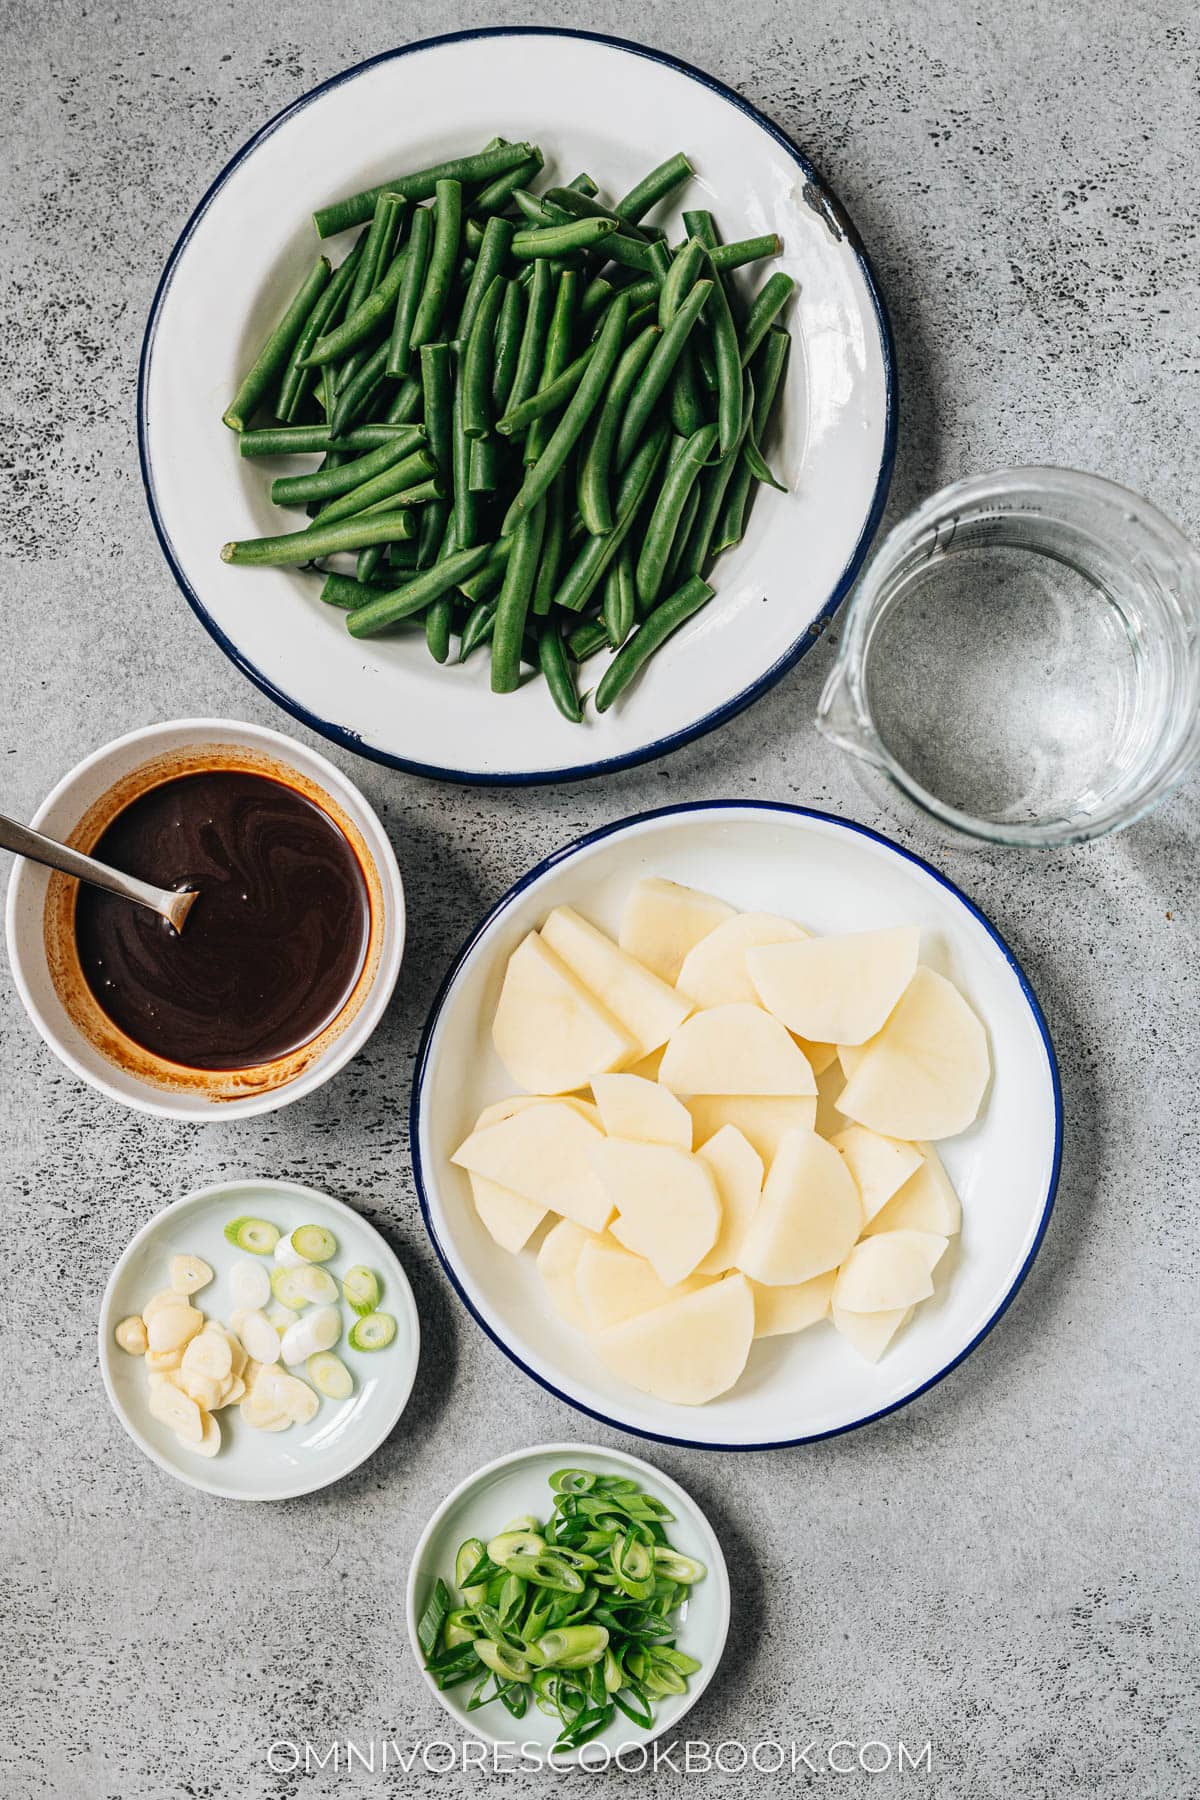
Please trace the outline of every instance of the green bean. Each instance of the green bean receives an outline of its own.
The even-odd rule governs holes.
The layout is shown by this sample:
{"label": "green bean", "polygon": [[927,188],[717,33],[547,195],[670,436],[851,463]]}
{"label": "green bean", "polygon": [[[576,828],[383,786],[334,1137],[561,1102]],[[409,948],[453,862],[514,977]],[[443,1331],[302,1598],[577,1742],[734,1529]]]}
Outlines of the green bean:
{"label": "green bean", "polygon": [[493,493],[499,488],[502,465],[502,448],[493,435],[473,438],[470,445],[468,464],[468,486],[473,493]]}
{"label": "green bean", "polygon": [[457,179],[448,178],[437,181],[434,211],[434,233],[423,290],[410,333],[410,351],[435,339],[442,321],[457,261],[462,223],[462,189]]}
{"label": "green bean", "polygon": [[517,407],[536,390],[543,367],[551,316],[554,306],[554,279],[548,264],[538,261],[533,264],[533,273],[528,292],[528,303],[515,371],[504,410],[508,411]]}
{"label": "green bean", "polygon": [[625,542],[608,568],[605,579],[602,615],[610,647],[615,651],[619,650],[633,628],[637,613],[637,600],[633,564],[629,545]]}
{"label": "green bean", "polygon": [[333,435],[338,437],[354,423],[373,398],[385,376],[385,368],[389,345],[385,340],[361,366],[338,394],[332,421]]}
{"label": "green bean", "polygon": [[595,276],[589,284],[582,296],[579,309],[581,322],[587,322],[606,309],[616,291],[612,284],[602,276]]}
{"label": "green bean", "polygon": [[[391,254],[406,204],[402,197],[387,189],[378,198],[370,226],[366,234],[363,255],[359,263],[348,300],[347,315],[352,317],[375,291],[391,260]],[[352,344],[344,353],[335,377],[335,388],[339,391],[352,379],[364,360],[364,352]]]}
{"label": "green bean", "polygon": [[538,663],[556,707],[567,720],[577,724],[582,723],[583,716],[561,634],[556,622],[546,620],[538,633]]}
{"label": "green bean", "polygon": [[550,383],[541,387],[518,407],[507,412],[496,423],[496,432],[505,437],[520,436],[538,419],[560,410],[577,390],[593,358],[595,346],[591,344],[577,357]]}
{"label": "green bean", "polygon": [[701,485],[701,499],[679,569],[684,577],[701,575],[709,560],[712,541],[721,512],[726,492],[740,458],[742,442],[750,424],[754,402],[752,379],[747,371],[746,380],[747,394],[744,402],[742,433],[736,445],[703,473]]}
{"label": "green bean", "polygon": [[330,323],[335,323],[343,305],[349,298],[350,287],[363,252],[364,240],[360,238],[321,292],[293,348],[283,374],[275,410],[278,417],[289,422],[295,418],[314,379],[313,371],[304,363],[308,352]]}
{"label": "green bean", "polygon": [[[435,472],[436,466],[427,449],[423,447],[391,462],[365,480],[349,488],[338,490],[317,515],[318,523],[330,524],[339,519],[350,517],[374,507],[382,500],[391,500]],[[339,469],[332,478],[335,482],[345,472]]]}
{"label": "green bean", "polygon": [[490,215],[485,228],[483,241],[470,281],[457,326],[456,337],[468,343],[476,315],[495,277],[501,273],[515,234],[513,223],[499,215]]}
{"label": "green bean", "polygon": [[[546,338],[544,357],[538,388],[548,387],[569,363],[577,299],[578,277],[573,270],[560,273],[553,311]],[[536,462],[550,437],[552,428],[547,420],[537,420],[530,429],[525,440],[524,459],[526,467]]]}
{"label": "green bean", "polygon": [[622,221],[612,208],[579,190],[567,186],[547,189],[542,198],[547,204],[577,219],[607,220],[627,238],[643,244],[650,244],[653,234],[644,230],[636,224]]}
{"label": "green bean", "polygon": [[[447,343],[422,345],[419,352],[423,409],[429,449],[439,474],[448,481],[453,479],[453,399],[454,375],[451,350]],[[432,564],[437,557],[451,509],[448,501],[436,501],[426,508],[422,518],[418,549],[418,565],[423,568]]]}
{"label": "green bean", "polygon": [[[761,347],[754,374],[755,394],[754,410],[748,439],[758,448],[766,435],[790,352],[790,337],[785,330],[773,327],[768,332]],[[772,479],[772,485],[782,485]]]}
{"label": "green bean", "polygon": [[534,145],[522,143],[501,145],[474,155],[455,159],[404,175],[318,209],[313,216],[318,236],[324,238],[340,232],[371,217],[379,194],[388,190],[398,192],[411,202],[425,200],[433,194],[439,182],[449,180],[463,183],[490,182],[505,171],[531,159],[535,153]]}
{"label": "green bean", "polygon": [[566,637],[566,645],[573,660],[580,662],[587,660],[608,644],[608,635],[604,623],[598,619],[589,619],[574,628]]}
{"label": "green bean", "polygon": [[356,560],[356,579],[363,584],[368,584],[375,577],[389,546],[379,544],[365,547],[359,551]]}
{"label": "green bean", "polygon": [[711,296],[713,283],[701,280],[696,282],[661,335],[631,395],[618,435],[615,454],[616,465],[619,470],[629,461],[692,330]]}
{"label": "green bean", "polygon": [[336,573],[328,573],[319,596],[324,603],[349,611],[364,603],[378,591],[365,585],[361,581]]}
{"label": "green bean", "polygon": [[511,244],[512,253],[517,259],[554,258],[591,250],[617,232],[617,221],[609,218],[580,218],[558,225],[549,225],[516,233]]}
{"label": "green bean", "polygon": [[753,496],[752,485],[755,479],[782,488],[763,459],[758,446],[767,429],[788,356],[791,341],[785,331],[772,327],[767,333],[755,363],[756,385],[752,419],[744,440],[741,460],[730,477],[710,545],[710,554],[715,555],[741,541]]}
{"label": "green bean", "polygon": [[433,215],[428,208],[420,207],[413,214],[402,277],[398,290],[385,373],[394,378],[401,378],[407,374],[411,351],[411,337],[427,274],[433,234]]}
{"label": "green bean", "polygon": [[274,381],[282,372],[301,333],[330,277],[331,267],[328,259],[322,255],[301,285],[284,314],[267,338],[252,366],[242,381],[233,400],[222,415],[223,421],[231,430],[243,431]]}
{"label": "green bean", "polygon": [[[261,429],[243,432],[238,440],[241,457],[286,456],[323,452],[334,446],[335,441],[327,425],[315,424]],[[361,424],[337,441],[337,449],[359,452],[394,443],[406,433],[415,443],[421,429],[405,425]]]}
{"label": "green bean", "polygon": [[514,541],[507,563],[497,605],[496,620],[492,639],[491,688],[494,693],[512,692],[518,685],[524,632],[540,553],[545,511],[544,503],[538,498],[519,516],[512,534]]}
{"label": "green bean", "polygon": [[463,428],[469,438],[481,438],[489,431],[492,422],[491,405],[495,332],[507,283],[503,275],[497,274],[492,280],[476,312],[464,353],[462,418]]}
{"label": "green bean", "polygon": [[492,545],[488,556],[476,571],[458,583],[459,590],[465,599],[473,603],[481,599],[488,598],[499,588],[514,541],[509,537],[500,539]]}
{"label": "green bean", "polygon": [[791,276],[779,271],[769,277],[753,301],[742,336],[741,360],[743,365],[748,364],[777,315],[795,291],[796,283]]}
{"label": "green bean", "polygon": [[711,251],[713,264],[718,273],[725,274],[754,261],[777,256],[782,252],[782,242],[776,234],[770,234],[715,246]]}
{"label": "green bean", "polygon": [[542,197],[521,188],[514,191],[512,198],[525,219],[533,226],[537,227],[554,225],[562,222],[561,209],[551,209]]}
{"label": "green bean", "polygon": [[297,566],[340,551],[356,551],[366,545],[412,537],[415,527],[407,512],[391,512],[363,518],[357,516],[283,535],[229,542],[222,546],[221,559],[228,563],[249,566]]}
{"label": "green bean", "polygon": [[438,664],[444,664],[448,659],[453,618],[453,603],[450,596],[444,595],[430,603],[425,615],[426,640],[430,653]]}
{"label": "green bean", "polygon": [[476,545],[452,554],[418,575],[402,588],[375,596],[368,602],[348,615],[347,625],[355,637],[367,636],[398,620],[421,610],[458,586],[460,581],[481,565],[488,555],[490,546]]}
{"label": "green bean", "polygon": [[657,326],[649,325],[626,347],[613,373],[579,468],[578,499],[581,514],[588,531],[594,535],[602,535],[612,528],[613,518],[610,489],[613,451],[629,397],[660,336]]}
{"label": "green bean", "polygon": [[406,458],[422,443],[425,434],[422,428],[405,426],[389,441],[377,448],[339,466],[296,476],[277,478],[271,486],[271,500],[277,506],[301,505],[313,500],[324,502],[347,493]]}
{"label": "green bean", "polygon": [[530,609],[536,617],[546,617],[550,611],[560,571],[567,536],[567,497],[569,490],[569,472],[564,468],[551,485],[546,498],[546,512],[539,563]]}
{"label": "green bean", "polygon": [[417,546],[411,539],[403,542],[392,542],[385,547],[384,552],[389,567],[406,572],[414,571],[418,567],[417,554]]}
{"label": "green bean", "polygon": [[749,508],[754,480],[754,474],[746,458],[744,445],[743,452],[730,476],[709,544],[709,553],[714,557],[742,540]]}
{"label": "green bean", "polygon": [[[661,644],[712,597],[714,590],[709,583],[696,575],[654,609],[616,656],[602,677],[593,701],[598,713],[607,711]],[[358,615],[351,613],[351,622]]]}
{"label": "green bean", "polygon": [[615,232],[604,240],[603,254],[610,260],[623,267],[629,268],[643,274],[655,274],[654,246],[640,243],[621,232]]}
{"label": "green bean", "polygon": [[705,323],[711,333],[717,380],[717,411],[720,453],[724,455],[732,449],[741,432],[743,391],[741,355],[738,336],[723,283],[712,267],[710,254],[705,250],[702,254],[712,276],[712,294],[705,313]]}
{"label": "green bean", "polygon": [[652,170],[619,201],[613,210],[626,223],[638,223],[645,213],[693,176],[694,168],[687,156],[680,151]]}
{"label": "green bean", "polygon": [[544,160],[541,150],[534,146],[527,160],[500,174],[476,196],[472,206],[474,212],[483,214],[502,211],[511,202],[515,189],[527,187],[529,182],[534,179],[543,166]]}
{"label": "green bean", "polygon": [[464,662],[473,650],[490,640],[495,623],[496,603],[491,598],[476,602],[464,625],[460,638],[459,663]]}
{"label": "green bean", "polygon": [[524,322],[524,297],[519,283],[514,280],[506,280],[495,336],[491,401],[493,416],[498,419],[505,410],[516,371]]}
{"label": "green bean", "polygon": [[[701,481],[696,481],[691,487],[684,504],[676,529],[673,544],[666,565],[663,584],[671,591],[678,584],[681,568],[701,499]],[[644,616],[644,611],[639,602],[639,616]]]}
{"label": "green bean", "polygon": [[422,384],[410,376],[402,384],[387,411],[384,419],[387,424],[407,423],[415,419],[421,412],[422,400]]}
{"label": "green bean", "polygon": [[689,495],[718,440],[718,426],[706,425],[689,437],[680,454],[669,468],[660,488],[652,514],[645,528],[636,571],[636,592],[641,605],[648,610],[652,608],[660,591],[681,515]]}
{"label": "green bean", "polygon": [[540,500],[563,465],[604,393],[611,373],[620,354],[627,315],[627,304],[619,294],[607,315],[582,379],[568,403],[538,459],[528,470],[521,488],[508,509],[503,529],[511,530],[519,518]]}
{"label": "green bean", "polygon": [[669,428],[665,422],[649,432],[620,477],[613,530],[602,537],[589,537],[557,590],[556,603],[570,611],[579,612],[586,605],[630,529],[666,446]]}
{"label": "green bean", "polygon": [[705,247],[698,239],[689,238],[673,259],[658,292],[658,322],[665,328],[676,314],[681,303],[700,277],[705,259]]}
{"label": "green bean", "polygon": [[719,240],[714,217],[711,211],[707,209],[683,210],[682,221],[688,238],[697,241],[710,252],[715,249]]}
{"label": "green bean", "polygon": [[466,435],[464,409],[464,354],[460,343],[456,347],[456,368],[452,408],[452,453],[451,460],[454,528],[458,544],[462,547],[472,546],[477,542],[478,526],[476,501],[469,484],[470,440]]}

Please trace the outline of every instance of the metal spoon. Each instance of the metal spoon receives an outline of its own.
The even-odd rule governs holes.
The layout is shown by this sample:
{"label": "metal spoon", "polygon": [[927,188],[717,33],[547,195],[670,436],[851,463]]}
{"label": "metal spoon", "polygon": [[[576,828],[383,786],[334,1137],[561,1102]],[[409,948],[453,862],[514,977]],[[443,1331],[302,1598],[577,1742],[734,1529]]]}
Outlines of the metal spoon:
{"label": "metal spoon", "polygon": [[0,815],[0,847],[72,876],[156,912],[180,933],[198,894],[192,889],[178,891],[159,888],[103,864],[10,818]]}

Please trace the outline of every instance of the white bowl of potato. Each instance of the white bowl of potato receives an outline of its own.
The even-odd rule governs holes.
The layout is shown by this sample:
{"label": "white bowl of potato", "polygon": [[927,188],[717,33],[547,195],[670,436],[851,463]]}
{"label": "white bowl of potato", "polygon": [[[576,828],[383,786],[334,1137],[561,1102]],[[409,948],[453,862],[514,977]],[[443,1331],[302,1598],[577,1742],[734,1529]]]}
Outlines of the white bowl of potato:
{"label": "white bowl of potato", "polygon": [[1061,1106],[1054,1054],[1037,1000],[1006,945],[974,905],[931,866],[863,827],[806,809],[732,801],[665,809],[592,833],[532,870],[483,921],[452,968],[427,1025],[414,1080],[412,1138],[418,1193],[434,1246],[467,1308],[506,1354],[544,1387],[595,1418],[642,1436],[707,1448],[775,1447],[846,1431],[895,1409],[947,1374],[996,1323],[1027,1271],[1049,1220],[1060,1163]]}

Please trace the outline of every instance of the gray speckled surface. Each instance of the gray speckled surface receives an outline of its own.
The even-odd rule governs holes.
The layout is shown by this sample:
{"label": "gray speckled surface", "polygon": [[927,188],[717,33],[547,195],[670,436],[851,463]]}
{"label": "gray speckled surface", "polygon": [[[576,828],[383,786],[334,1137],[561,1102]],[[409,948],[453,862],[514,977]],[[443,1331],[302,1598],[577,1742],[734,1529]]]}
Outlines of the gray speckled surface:
{"label": "gray speckled surface", "polygon": [[[597,784],[528,793],[450,791],[335,754],[389,821],[415,905],[398,1003],[364,1056],[315,1097],[267,1120],[182,1130],[119,1111],[69,1076],[39,1043],[4,975],[0,1156],[4,1173],[0,1630],[6,1671],[0,1770],[3,1800],[236,1800],[460,1785],[428,1774],[272,1776],[265,1760],[272,1739],[430,1739],[444,1727],[401,1642],[401,1588],[414,1538],[447,1487],[504,1446],[598,1432],[512,1372],[454,1301],[421,1230],[408,1169],[404,1104],[419,1026],[449,956],[478,914],[534,859],[584,829],[662,801],[727,794],[801,800],[885,824],[809,723],[829,653],[824,646],[749,714],[668,762]],[[1195,1336],[1197,1169],[1196,786],[1124,838],[1038,861],[938,849],[911,820],[895,830],[969,888],[1017,950],[1045,1003],[1061,1056],[1069,1130],[1059,1208],[1021,1297],[971,1362],[907,1411],[864,1432],[803,1451],[739,1458],[652,1450],[712,1511],[738,1578],[728,1660],[688,1725],[692,1737],[933,1741],[933,1775],[788,1776],[762,1785],[953,1796],[1188,1796],[1196,1791]],[[556,20],[642,36],[720,74],[793,132],[844,200],[870,247],[897,329],[903,407],[894,507],[956,475],[1022,459],[1078,464],[1128,481],[1200,533],[1196,181],[1200,32],[1186,0],[971,9],[943,0],[580,7],[564,0]],[[480,21],[462,4],[263,5],[7,4],[2,89],[0,410],[4,417],[3,810],[25,816],[63,771],[102,740],[157,717],[221,712],[292,728],[223,658],[175,594],[143,507],[132,424],[141,327],[160,267],[190,206],[252,127],[328,73],[403,39]],[[130,1234],[165,1201],[215,1179],[263,1171],[329,1186],[382,1226],[409,1267],[426,1320],[426,1352],[404,1428],[341,1487],[273,1510],[222,1505],[167,1481],[127,1441],[106,1405],[93,1358],[94,1314],[106,1272]],[[660,1788],[744,1791],[745,1777],[663,1774]],[[493,3],[483,22],[535,22],[526,6]],[[544,1792],[552,1777],[510,1774],[505,1792]]]}

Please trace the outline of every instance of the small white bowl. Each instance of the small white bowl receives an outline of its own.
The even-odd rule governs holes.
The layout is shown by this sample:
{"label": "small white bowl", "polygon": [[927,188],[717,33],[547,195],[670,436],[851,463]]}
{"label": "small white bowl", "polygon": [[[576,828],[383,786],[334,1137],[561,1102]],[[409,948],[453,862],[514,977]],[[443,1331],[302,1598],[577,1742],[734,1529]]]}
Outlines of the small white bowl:
{"label": "small white bowl", "polygon": [[[371,1455],[391,1432],[409,1400],[419,1358],[420,1332],[416,1305],[402,1265],[378,1232],[347,1205],[314,1189],[284,1181],[258,1180],[219,1185],[194,1192],[165,1207],[132,1238],[113,1270],[101,1304],[98,1329],[99,1366],[109,1400],[125,1431],[149,1458],[177,1480],[217,1496],[248,1501],[281,1500],[312,1492],[338,1481]],[[235,1406],[220,1414],[223,1446],[212,1460],[199,1457],[149,1412],[147,1377],[141,1359],[118,1348],[113,1334],[119,1321],[140,1311],[153,1294],[167,1286],[170,1257],[187,1251],[199,1255],[213,1268],[216,1279],[193,1297],[196,1307],[227,1324],[235,1305],[229,1285],[230,1269],[245,1257],[223,1238],[224,1225],[238,1216],[263,1216],[283,1230],[310,1223],[326,1226],[339,1244],[330,1268],[339,1275],[361,1262],[378,1274],[382,1289],[380,1309],[397,1319],[397,1336],[383,1352],[355,1353],[342,1340],[335,1348],[355,1376],[355,1392],[346,1402],[323,1401],[311,1423],[268,1434],[244,1425]],[[343,1306],[348,1331],[351,1313]]]}
{"label": "small white bowl", "polygon": [[463,1732],[486,1743],[535,1747],[544,1759],[559,1734],[559,1723],[531,1705],[523,1719],[514,1719],[498,1704],[467,1712],[468,1685],[440,1692],[426,1672],[416,1633],[417,1623],[439,1574],[453,1590],[455,1552],[472,1535],[486,1540],[524,1512],[545,1520],[551,1509],[550,1474],[564,1466],[634,1476],[645,1491],[668,1506],[675,1519],[665,1527],[672,1546],[707,1565],[705,1578],[693,1586],[681,1615],[676,1645],[701,1663],[684,1693],[655,1702],[653,1727],[644,1731],[619,1713],[607,1730],[580,1750],[555,1759],[559,1766],[649,1743],[677,1725],[699,1700],[719,1666],[729,1628],[731,1607],[728,1572],[720,1544],[702,1509],[675,1481],[644,1461],[620,1450],[561,1442],[514,1451],[485,1465],[458,1485],[433,1514],[414,1551],[407,1584],[406,1610],[410,1643],[427,1685]]}
{"label": "small white bowl", "polygon": [[17,858],[8,889],[6,924],[10,964],[21,1001],[45,1042],[76,1075],[113,1099],[141,1111],[178,1120],[222,1120],[276,1110],[323,1085],[354,1056],[371,1035],[389,1003],[399,972],[405,940],[405,892],[394,852],[380,820],[358,789],[323,756],[274,730],[221,718],[169,721],[136,730],[91,753],[58,783],[30,823],[52,837],[68,840],[115,789],[136,786],[138,771],[196,753],[208,745],[231,746],[270,769],[292,774],[331,803],[330,810],[359,837],[357,848],[381,927],[373,936],[362,986],[316,1044],[287,1060],[296,1071],[284,1080],[265,1075],[261,1086],[252,1078],[231,1097],[221,1097],[213,1084],[187,1080],[187,1071],[171,1082],[152,1076],[136,1058],[124,1064],[105,1052],[65,1003],[48,951],[47,901],[63,878],[28,860]]}

